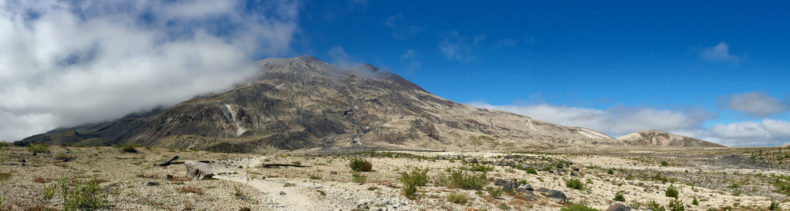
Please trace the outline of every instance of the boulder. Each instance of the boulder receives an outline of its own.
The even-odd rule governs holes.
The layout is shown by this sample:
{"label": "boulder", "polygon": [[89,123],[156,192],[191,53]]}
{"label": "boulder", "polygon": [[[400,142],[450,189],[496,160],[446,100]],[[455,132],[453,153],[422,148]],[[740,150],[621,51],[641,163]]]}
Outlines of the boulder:
{"label": "boulder", "polygon": [[496,179],[495,181],[495,185],[497,186],[501,186],[505,184],[506,180],[502,179]]}
{"label": "boulder", "polygon": [[502,191],[505,192],[510,193],[514,191],[514,188],[518,185],[515,182],[511,181],[507,181],[503,184]]}
{"label": "boulder", "polygon": [[555,190],[549,190],[546,192],[546,196],[550,198],[558,200],[564,203],[564,201],[565,203],[567,198],[563,192]]}
{"label": "boulder", "polygon": [[209,165],[207,163],[203,163],[198,161],[185,161],[184,163],[186,170],[187,176],[194,180],[195,179],[201,180],[204,179],[212,178],[214,174],[211,170]]}
{"label": "boulder", "polygon": [[630,207],[624,205],[619,203],[615,204],[614,204],[607,208],[606,211],[630,211]]}

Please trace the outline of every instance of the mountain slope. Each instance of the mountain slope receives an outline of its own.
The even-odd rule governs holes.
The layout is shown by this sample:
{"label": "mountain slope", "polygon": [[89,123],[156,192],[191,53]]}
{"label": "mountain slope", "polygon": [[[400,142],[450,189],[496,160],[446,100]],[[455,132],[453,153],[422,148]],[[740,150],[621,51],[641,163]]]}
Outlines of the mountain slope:
{"label": "mountain slope", "polygon": [[616,139],[630,145],[653,146],[684,147],[724,147],[724,146],[714,143],[706,141],[683,136],[666,132],[655,130],[647,130],[633,133],[619,137]]}
{"label": "mountain slope", "polygon": [[398,76],[369,65],[340,68],[305,56],[288,59],[266,59],[259,62],[261,73],[257,78],[223,93],[191,99],[166,109],[158,109],[145,114],[135,114],[110,122],[56,130],[24,139],[17,143],[21,145],[34,142],[102,145],[117,144],[135,144],[222,151],[251,152],[270,147],[285,149],[357,147],[372,147],[397,149],[468,150],[495,149],[515,149],[528,146],[547,147],[570,145],[623,144],[604,134],[584,128],[561,126],[506,112],[477,108],[457,103],[432,95],[416,85]]}

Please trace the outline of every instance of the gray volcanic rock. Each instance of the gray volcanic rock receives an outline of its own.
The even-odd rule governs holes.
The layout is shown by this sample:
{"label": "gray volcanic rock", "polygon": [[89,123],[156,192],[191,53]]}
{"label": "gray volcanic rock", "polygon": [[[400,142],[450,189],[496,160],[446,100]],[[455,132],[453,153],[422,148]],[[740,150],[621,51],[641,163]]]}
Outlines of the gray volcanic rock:
{"label": "gray volcanic rock", "polygon": [[710,142],[665,132],[656,130],[647,130],[629,134],[616,139],[630,145],[653,146],[678,147],[725,147],[725,146]]}
{"label": "gray volcanic rock", "polygon": [[200,96],[168,108],[159,108],[146,113],[132,114],[115,121],[55,130],[18,141],[18,145],[39,142],[57,144],[74,144],[97,145],[126,144],[208,150],[228,152],[255,152],[267,148],[289,149],[394,149],[467,150],[500,149],[513,150],[522,147],[546,147],[608,145],[625,145],[604,134],[584,128],[557,125],[506,112],[477,108],[443,99],[396,75],[369,65],[339,68],[311,57],[304,56],[290,59],[266,59],[259,62],[260,75],[243,84],[222,93]]}

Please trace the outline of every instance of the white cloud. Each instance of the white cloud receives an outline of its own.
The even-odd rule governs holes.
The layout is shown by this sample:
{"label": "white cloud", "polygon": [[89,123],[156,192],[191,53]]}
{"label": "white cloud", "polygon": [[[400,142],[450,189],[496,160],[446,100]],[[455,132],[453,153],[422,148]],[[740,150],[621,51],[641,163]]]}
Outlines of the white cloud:
{"label": "white cloud", "polygon": [[297,21],[299,2],[266,3],[251,9],[237,1],[119,1],[0,1],[0,100],[0,140],[15,140],[58,127],[115,119],[131,112],[146,110],[161,105],[171,105],[201,93],[220,91],[246,79],[258,72],[253,57],[282,55],[289,52],[291,41],[298,32]]}
{"label": "white cloud", "polygon": [[790,110],[790,106],[777,99],[763,93],[755,92],[736,94],[729,97],[726,103],[727,107],[734,110],[747,113],[754,116],[767,116],[786,112]]}
{"label": "white cloud", "polygon": [[404,40],[413,37],[417,35],[423,31],[423,27],[419,26],[411,25],[407,24],[404,15],[399,14],[388,17],[384,24],[392,30],[392,35],[394,38]]}
{"label": "white cloud", "polygon": [[471,38],[460,34],[456,31],[453,31],[440,34],[440,40],[438,46],[440,51],[447,59],[451,60],[468,61],[472,61],[476,60],[474,53],[477,49],[479,43],[483,41],[487,37],[484,34],[478,35]]}
{"label": "white cloud", "polygon": [[781,120],[768,119],[764,119],[758,122],[751,121],[739,122],[727,124],[717,124],[712,126],[710,130],[712,136],[719,138],[723,143],[728,144],[742,146],[778,146],[790,142],[790,122]]}
{"label": "white cloud", "polygon": [[411,73],[416,70],[422,67],[420,66],[422,65],[420,61],[417,57],[418,55],[417,51],[416,51],[412,49],[407,49],[402,55],[400,58],[401,63],[407,66],[407,70]]}
{"label": "white cloud", "polygon": [[712,116],[706,112],[698,110],[679,111],[669,110],[662,110],[650,108],[639,108],[613,107],[605,110],[586,108],[563,106],[556,106],[545,104],[501,105],[500,106],[483,103],[469,103],[473,106],[506,111],[531,117],[540,120],[564,125],[584,127],[604,132],[611,135],[618,136],[634,132],[651,129],[670,131],[692,128],[696,127]]}
{"label": "white cloud", "polygon": [[467,104],[478,107],[506,111],[531,117],[535,119],[564,125],[584,127],[603,132],[616,137],[633,132],[651,129],[660,130],[730,146],[778,146],[790,142],[790,122],[782,120],[764,119],[757,121],[748,121],[725,124],[715,124],[708,128],[701,126],[705,122],[712,119],[713,115],[703,110],[665,110],[650,108],[640,108],[614,107],[606,109],[598,109],[540,104],[500,105],[491,105],[484,102],[475,102]]}
{"label": "white cloud", "polygon": [[701,59],[709,61],[718,61],[735,62],[739,62],[739,57],[730,53],[728,44],[724,42],[721,42],[716,45],[702,50],[699,55]]}

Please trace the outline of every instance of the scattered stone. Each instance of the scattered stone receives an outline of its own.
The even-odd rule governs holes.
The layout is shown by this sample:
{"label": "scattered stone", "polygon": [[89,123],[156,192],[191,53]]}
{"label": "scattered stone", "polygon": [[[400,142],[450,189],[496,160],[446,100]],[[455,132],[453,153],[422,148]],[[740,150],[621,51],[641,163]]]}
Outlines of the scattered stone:
{"label": "scattered stone", "polygon": [[497,186],[501,186],[505,184],[506,181],[503,179],[496,179],[495,181],[495,185]]}
{"label": "scattered stone", "polygon": [[467,162],[472,163],[478,163],[478,160],[475,158],[471,158],[467,160]]}
{"label": "scattered stone", "polygon": [[193,161],[189,160],[190,161],[185,161],[184,163],[186,170],[187,176],[193,179],[197,179],[200,180],[212,178],[214,174],[211,170],[209,165],[206,163],[201,162],[197,161]]}
{"label": "scattered stone", "polygon": [[572,167],[572,170],[574,171],[578,171],[581,170],[577,167]]}
{"label": "scattered stone", "polygon": [[526,184],[523,185],[519,186],[517,189],[518,193],[519,192],[525,193],[523,192],[530,192],[535,190],[530,186],[532,185]]}
{"label": "scattered stone", "polygon": [[338,173],[335,171],[330,171],[330,174],[335,175]]}
{"label": "scattered stone", "polygon": [[567,198],[563,192],[555,190],[550,190],[546,192],[546,196],[550,198],[558,200],[564,203],[564,201],[565,203]]}
{"label": "scattered stone", "polygon": [[623,205],[624,204],[616,203],[618,204],[614,204],[609,207],[608,207],[606,211],[630,211],[630,207]]}
{"label": "scattered stone", "polygon": [[157,186],[160,184],[157,182],[153,182],[149,181],[145,183],[147,187],[148,186]]}
{"label": "scattered stone", "polygon": [[167,178],[168,180],[173,178],[175,176],[167,174],[166,176],[166,180]]}
{"label": "scattered stone", "polygon": [[281,192],[278,194],[282,195],[286,195],[287,194],[283,191],[279,191]]}
{"label": "scattered stone", "polygon": [[514,188],[517,184],[515,182],[511,181],[507,181],[503,184],[502,191],[505,192],[509,193],[514,191]]}

